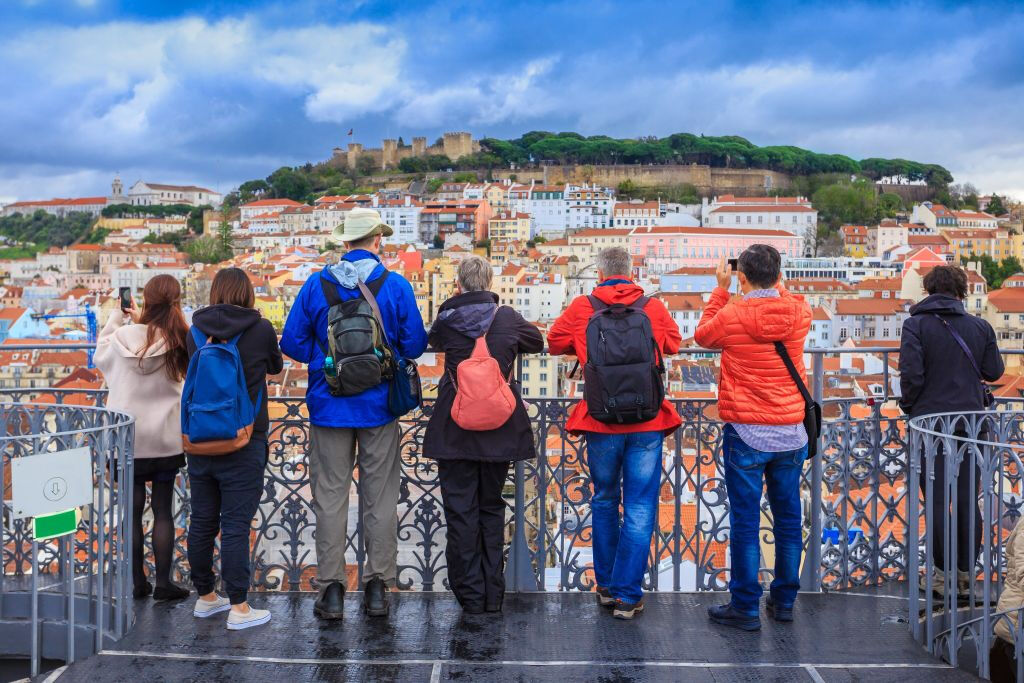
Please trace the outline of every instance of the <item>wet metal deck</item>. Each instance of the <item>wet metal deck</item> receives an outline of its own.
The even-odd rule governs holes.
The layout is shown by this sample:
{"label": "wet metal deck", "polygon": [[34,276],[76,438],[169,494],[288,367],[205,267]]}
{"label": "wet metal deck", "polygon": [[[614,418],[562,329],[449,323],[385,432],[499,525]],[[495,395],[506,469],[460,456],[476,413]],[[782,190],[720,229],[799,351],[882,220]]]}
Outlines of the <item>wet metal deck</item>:
{"label": "wet metal deck", "polygon": [[724,599],[721,594],[657,593],[648,596],[647,611],[632,622],[617,621],[595,604],[592,594],[572,593],[509,594],[503,615],[464,616],[449,593],[397,593],[389,619],[368,619],[359,612],[360,593],[348,596],[343,622],[319,623],[313,616],[311,594],[258,594],[252,602],[273,612],[270,624],[238,633],[225,630],[223,614],[203,621],[191,616],[192,601],[170,605],[141,602],[136,627],[116,648],[67,668],[58,681],[274,681],[278,682],[352,680],[391,681],[693,681],[892,681],[909,682],[977,680],[928,656],[908,635],[903,600],[876,595],[818,594],[800,595],[794,624],[777,624],[764,617],[760,633],[747,633],[707,623],[705,608]]}

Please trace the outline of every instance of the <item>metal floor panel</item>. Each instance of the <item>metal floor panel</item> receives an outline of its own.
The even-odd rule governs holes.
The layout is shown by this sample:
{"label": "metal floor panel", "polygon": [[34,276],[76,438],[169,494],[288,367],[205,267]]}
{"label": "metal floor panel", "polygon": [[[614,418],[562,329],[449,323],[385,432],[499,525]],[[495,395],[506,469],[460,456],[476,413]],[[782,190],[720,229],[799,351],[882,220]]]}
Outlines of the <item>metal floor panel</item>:
{"label": "metal floor panel", "polygon": [[269,625],[234,633],[223,628],[226,615],[201,620],[191,616],[192,600],[174,604],[140,602],[137,627],[111,651],[68,668],[59,681],[253,680],[300,681],[334,680],[587,681],[794,681],[829,682],[897,680],[901,682],[972,680],[967,674],[946,668],[913,641],[904,623],[892,623],[905,609],[903,600],[865,595],[801,594],[792,624],[776,624],[764,616],[760,633],[748,633],[708,623],[704,609],[725,599],[723,594],[649,593],[645,612],[632,622],[617,621],[596,605],[592,594],[571,593],[508,594],[503,615],[463,615],[450,593],[395,593],[389,619],[368,619],[359,612],[360,593],[348,595],[343,622],[321,623],[312,616],[312,594],[253,594],[252,603],[274,613]]}

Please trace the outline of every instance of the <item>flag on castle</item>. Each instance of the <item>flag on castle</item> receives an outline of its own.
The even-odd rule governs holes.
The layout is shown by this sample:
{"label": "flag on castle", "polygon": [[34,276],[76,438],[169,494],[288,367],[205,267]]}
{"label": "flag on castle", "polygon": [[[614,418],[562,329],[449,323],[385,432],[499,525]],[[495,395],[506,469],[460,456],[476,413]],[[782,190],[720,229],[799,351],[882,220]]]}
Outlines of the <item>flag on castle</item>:
{"label": "flag on castle", "polygon": [[347,134],[348,136],[352,136],[353,134],[353,130],[354,129],[350,128]]}

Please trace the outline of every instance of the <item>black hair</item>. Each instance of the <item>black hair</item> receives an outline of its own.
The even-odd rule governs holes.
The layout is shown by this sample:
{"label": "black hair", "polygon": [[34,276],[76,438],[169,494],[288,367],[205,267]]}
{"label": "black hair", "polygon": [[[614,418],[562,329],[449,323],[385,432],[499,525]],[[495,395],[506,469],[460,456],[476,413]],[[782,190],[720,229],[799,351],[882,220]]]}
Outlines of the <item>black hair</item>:
{"label": "black hair", "polygon": [[781,257],[778,251],[772,246],[763,244],[752,244],[739,255],[737,267],[739,271],[743,273],[749,282],[756,287],[764,289],[775,286],[781,276]]}
{"label": "black hair", "polygon": [[950,265],[935,266],[923,279],[923,285],[928,294],[943,294],[961,300],[966,299],[968,292],[968,284],[966,272],[961,267]]}

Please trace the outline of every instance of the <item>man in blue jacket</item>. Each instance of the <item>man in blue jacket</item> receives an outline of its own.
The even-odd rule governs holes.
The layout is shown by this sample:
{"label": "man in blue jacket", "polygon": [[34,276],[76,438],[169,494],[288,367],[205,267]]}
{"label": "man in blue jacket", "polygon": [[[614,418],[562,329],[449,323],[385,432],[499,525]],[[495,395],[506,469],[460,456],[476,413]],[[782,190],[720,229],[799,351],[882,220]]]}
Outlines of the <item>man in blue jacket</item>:
{"label": "man in blue jacket", "polygon": [[330,393],[324,373],[329,307],[324,286],[335,288],[342,302],[362,296],[359,281],[375,293],[384,330],[396,357],[417,358],[424,352],[428,340],[411,285],[402,277],[385,269],[378,256],[382,238],[394,233],[374,209],[355,208],[332,234],[333,242],[346,244],[347,252],[339,263],[328,266],[305,282],[290,311],[281,340],[282,351],[294,360],[308,364],[307,403],[311,425],[309,459],[313,509],[318,522],[315,535],[320,593],[313,612],[323,619],[342,619],[346,577],[345,564],[349,495],[358,444],[366,559],[363,575],[364,585],[363,610],[370,616],[387,616],[389,608],[388,588],[394,585],[397,571],[397,514],[401,471],[399,423],[388,407],[387,381],[353,396],[335,396]]}

